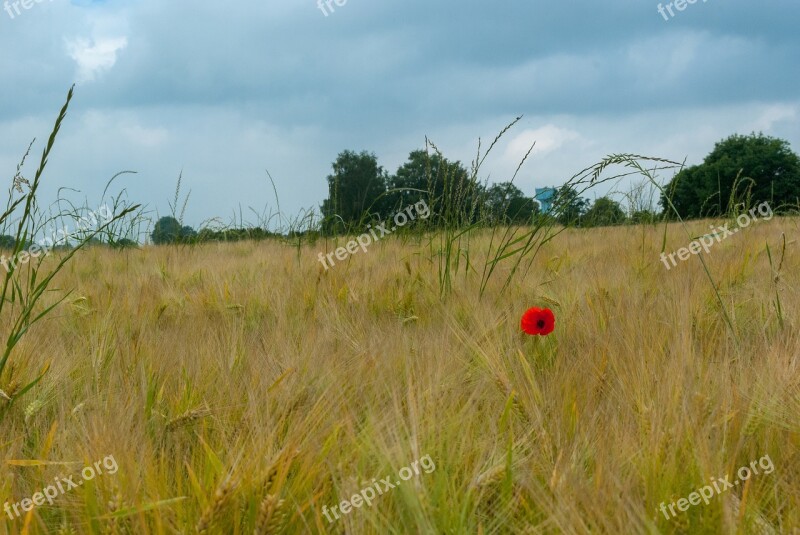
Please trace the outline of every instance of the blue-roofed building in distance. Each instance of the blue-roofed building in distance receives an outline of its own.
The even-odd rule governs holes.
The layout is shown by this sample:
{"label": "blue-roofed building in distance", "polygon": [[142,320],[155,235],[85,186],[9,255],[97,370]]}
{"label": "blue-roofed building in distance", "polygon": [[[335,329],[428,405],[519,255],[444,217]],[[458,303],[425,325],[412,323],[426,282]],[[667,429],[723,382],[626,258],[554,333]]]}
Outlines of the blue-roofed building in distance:
{"label": "blue-roofed building in distance", "polygon": [[548,187],[543,188],[535,188],[535,193],[534,198],[538,203],[540,208],[540,212],[544,214],[550,213],[553,201],[557,192],[556,188]]}

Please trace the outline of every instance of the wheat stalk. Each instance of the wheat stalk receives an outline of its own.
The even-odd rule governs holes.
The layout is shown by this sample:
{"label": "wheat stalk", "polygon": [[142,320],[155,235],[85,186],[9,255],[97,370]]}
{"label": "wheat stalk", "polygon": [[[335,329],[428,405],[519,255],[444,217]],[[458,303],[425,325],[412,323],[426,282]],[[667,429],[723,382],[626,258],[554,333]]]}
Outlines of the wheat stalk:
{"label": "wheat stalk", "polygon": [[215,493],[213,501],[204,511],[196,527],[197,533],[206,533],[220,515],[230,498],[237,485],[233,480],[227,478],[220,486]]}
{"label": "wheat stalk", "polygon": [[182,415],[171,420],[167,423],[166,428],[168,432],[190,424],[194,421],[204,417],[211,413],[210,409],[206,408],[200,408],[187,411]]}
{"label": "wheat stalk", "polygon": [[289,512],[283,509],[285,501],[272,494],[268,494],[261,503],[259,509],[256,527],[254,531],[254,535],[270,535],[279,533],[284,526]]}

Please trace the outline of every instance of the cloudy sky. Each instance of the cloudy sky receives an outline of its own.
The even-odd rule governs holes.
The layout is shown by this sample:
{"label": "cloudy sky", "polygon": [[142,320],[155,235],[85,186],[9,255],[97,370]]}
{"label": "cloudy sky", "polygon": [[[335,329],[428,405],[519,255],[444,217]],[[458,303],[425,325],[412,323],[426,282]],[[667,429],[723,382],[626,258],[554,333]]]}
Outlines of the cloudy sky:
{"label": "cloudy sky", "polygon": [[282,209],[288,216],[319,205],[327,194],[325,178],[336,155],[343,149],[375,151],[381,164],[392,173],[429,136],[449,158],[472,161],[479,137],[488,142],[516,115],[525,115],[486,162],[483,179],[507,181],[532,141],[538,145],[516,183],[529,196],[537,186],[556,185],[609,153],[630,152],[698,163],[725,136],[759,131],[788,140],[800,152],[800,3],[795,0],[702,0],[660,13],[653,0],[533,0],[347,1],[319,6],[316,0],[243,0],[223,3],[200,0],[27,0],[5,3],[0,14],[0,73],[0,167],[10,180],[22,153],[34,136],[38,155],[71,83],[77,91],[44,179],[43,194],[51,201],[61,186],[81,191],[71,197],[98,202],[107,179],[120,170],[136,170],[121,183],[131,198],[164,215],[181,170],[184,188],[192,190],[185,221],[194,226],[215,215],[228,220],[238,208],[274,209],[274,197],[265,169],[274,177]]}

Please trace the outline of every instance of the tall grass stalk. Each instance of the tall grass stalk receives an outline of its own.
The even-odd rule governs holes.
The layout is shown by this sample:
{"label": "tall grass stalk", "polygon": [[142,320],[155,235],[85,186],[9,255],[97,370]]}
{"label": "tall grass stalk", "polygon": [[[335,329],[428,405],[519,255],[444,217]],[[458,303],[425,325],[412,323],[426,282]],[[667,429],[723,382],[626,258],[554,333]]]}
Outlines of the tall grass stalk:
{"label": "tall grass stalk", "polygon": [[[645,168],[642,162],[651,162],[657,165],[667,165],[659,169],[682,169],[683,164],[658,158],[645,157],[631,154],[619,154],[609,156],[598,164],[584,171],[591,176],[590,181],[592,185],[618,177],[601,180],[599,178],[604,170],[611,165],[620,165],[634,169],[634,173],[644,176],[661,192],[670,209],[680,223],[687,237],[693,239],[686,224],[672,201],[671,196],[667,194],[662,185],[656,180],[655,171],[660,168],[651,169]],[[721,313],[738,348],[739,342],[737,332],[728,311],[706,262],[702,255],[696,255],[701,263],[706,276],[717,299]],[[666,244],[666,220],[663,240],[662,241],[662,254],[665,250]]]}
{"label": "tall grass stalk", "polygon": [[[21,267],[11,260],[2,280],[2,290],[0,294],[0,319],[7,323],[8,329],[0,358],[0,376],[5,369],[14,349],[31,328],[54,310],[68,296],[68,292],[51,304],[38,308],[39,304],[55,277],[78,251],[99,233],[107,230],[109,226],[137,210],[140,206],[136,205],[123,210],[97,229],[80,237],[75,247],[71,249],[60,257],[54,267],[45,270],[46,255],[42,255]],[[45,226],[38,221],[37,194],[42,176],[57,135],[66,116],[74,91],[74,85],[68,92],[66,101],[59,114],[44,150],[33,180],[29,182],[21,177],[20,171],[30,151],[31,144],[17,169],[17,175],[9,193],[6,209],[0,217],[0,227],[4,227],[18,209],[22,210],[16,228],[11,259],[18,259],[26,246],[33,243],[37,230]],[[47,365],[36,376],[16,392],[0,410],[0,419],[17,399],[34,387],[42,378],[48,369]],[[10,318],[2,317],[10,308]],[[15,191],[23,194],[15,199]],[[25,193],[22,184],[29,188]]]}

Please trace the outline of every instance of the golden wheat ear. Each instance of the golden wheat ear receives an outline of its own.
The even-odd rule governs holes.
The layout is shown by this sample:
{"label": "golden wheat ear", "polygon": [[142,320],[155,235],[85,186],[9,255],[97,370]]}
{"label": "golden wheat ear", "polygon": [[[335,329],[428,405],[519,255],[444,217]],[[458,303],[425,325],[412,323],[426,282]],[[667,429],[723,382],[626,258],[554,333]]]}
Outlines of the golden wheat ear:
{"label": "golden wheat ear", "polygon": [[219,517],[230,500],[238,484],[228,476],[219,487],[215,493],[213,501],[204,511],[196,527],[198,534],[207,533],[210,528]]}
{"label": "golden wheat ear", "polygon": [[288,511],[284,508],[285,500],[279,499],[276,495],[268,494],[261,503],[258,513],[258,517],[254,533],[254,535],[271,535],[279,533],[284,528],[288,515]]}

